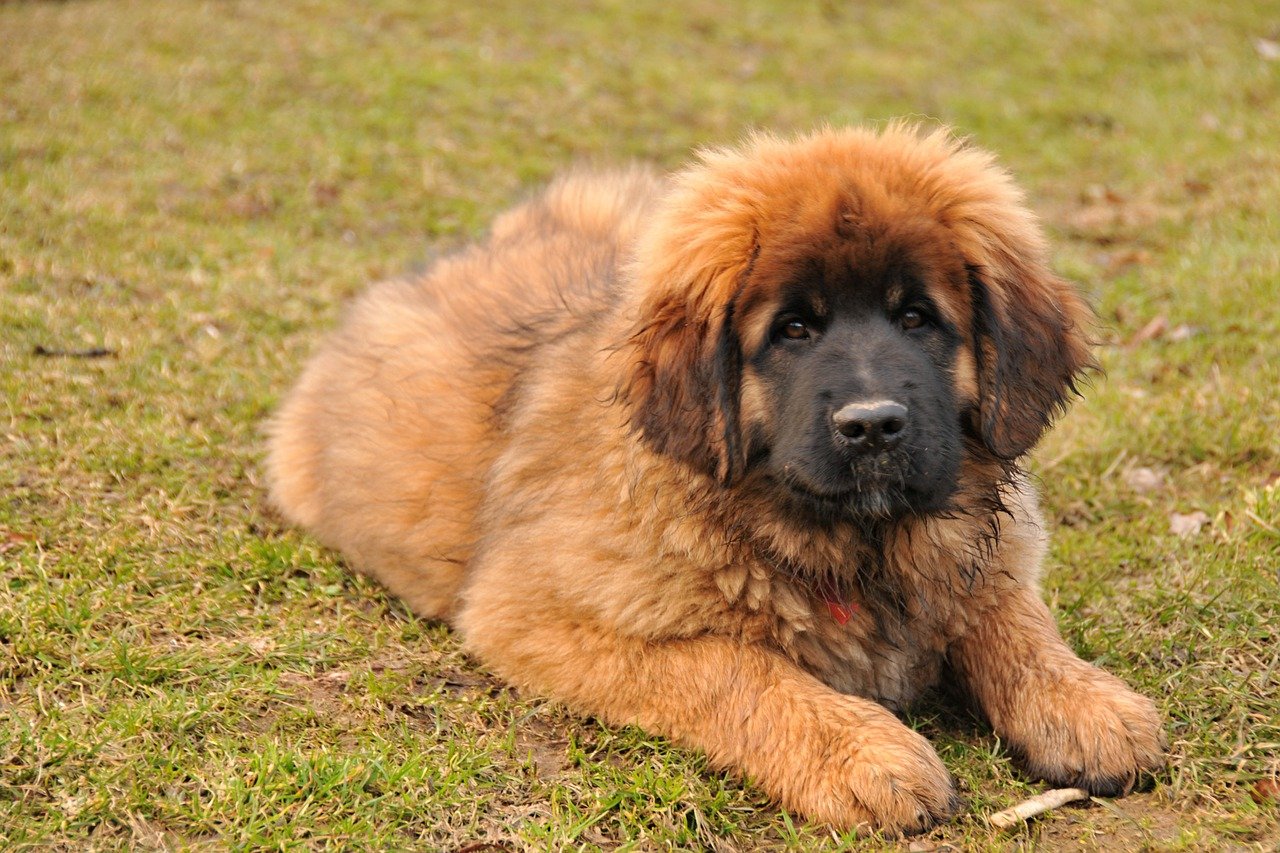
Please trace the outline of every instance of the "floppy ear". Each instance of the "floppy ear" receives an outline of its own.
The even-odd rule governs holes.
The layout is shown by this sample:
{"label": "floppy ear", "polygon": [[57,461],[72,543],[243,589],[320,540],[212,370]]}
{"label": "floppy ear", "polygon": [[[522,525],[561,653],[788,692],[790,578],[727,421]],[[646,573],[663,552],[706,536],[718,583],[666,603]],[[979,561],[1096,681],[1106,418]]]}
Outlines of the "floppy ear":
{"label": "floppy ear", "polygon": [[634,324],[626,343],[627,358],[619,386],[632,423],[651,447],[728,485],[744,470],[746,462],[739,422],[743,353],[735,311],[759,253],[759,220],[766,206],[757,187],[758,163],[740,152],[727,149],[701,151],[699,163],[672,177],[668,192],[656,203],[624,269],[624,299]]}
{"label": "floppy ear", "polygon": [[982,264],[970,264],[969,273],[972,300],[973,336],[979,395],[976,424],[987,448],[1001,459],[1012,460],[1029,451],[1077,391],[1076,384],[1081,375],[1097,366],[1092,357],[1086,328],[1092,321],[1092,311],[1074,287],[1057,277],[1036,260],[1026,258],[997,244],[989,247]]}
{"label": "floppy ear", "polygon": [[738,418],[742,360],[741,346],[734,324],[732,300],[709,316],[677,293],[669,293],[667,299],[653,306],[648,316],[642,318],[630,340],[631,352],[623,394],[630,408],[632,424],[657,451],[684,462],[727,485],[735,479],[745,463],[741,447]]}

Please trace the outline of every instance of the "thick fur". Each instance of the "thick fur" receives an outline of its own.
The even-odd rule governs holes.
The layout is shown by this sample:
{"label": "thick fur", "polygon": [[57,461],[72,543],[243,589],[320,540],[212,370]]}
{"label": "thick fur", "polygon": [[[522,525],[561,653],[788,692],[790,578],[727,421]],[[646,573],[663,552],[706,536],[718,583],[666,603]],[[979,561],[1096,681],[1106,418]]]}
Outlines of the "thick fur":
{"label": "thick fur", "polygon": [[[511,682],[617,724],[633,723],[705,751],[714,764],[748,776],[786,807],[835,826],[918,832],[953,812],[957,803],[950,776],[929,744],[894,715],[943,676],[955,678],[1034,775],[1104,794],[1121,793],[1163,762],[1161,725],[1152,703],[1070,652],[1038,594],[1045,539],[1034,493],[1017,468],[1090,366],[1085,302],[1046,266],[1041,234],[1013,184],[985,152],[897,125],[882,132],[831,129],[791,141],[757,135],[738,148],[705,152],[691,168],[665,179],[644,171],[571,175],[498,219],[488,239],[441,261],[420,278],[379,284],[355,304],[344,326],[315,356],[273,423],[268,472],[274,504],[426,616],[449,620],[478,659]],[[885,454],[883,479],[823,430],[831,396],[912,392],[910,436],[931,467]],[[777,318],[796,295],[819,316],[811,338],[782,341]],[[900,319],[912,287],[929,308],[925,332]],[[837,500],[803,498],[827,487],[845,489]]]}

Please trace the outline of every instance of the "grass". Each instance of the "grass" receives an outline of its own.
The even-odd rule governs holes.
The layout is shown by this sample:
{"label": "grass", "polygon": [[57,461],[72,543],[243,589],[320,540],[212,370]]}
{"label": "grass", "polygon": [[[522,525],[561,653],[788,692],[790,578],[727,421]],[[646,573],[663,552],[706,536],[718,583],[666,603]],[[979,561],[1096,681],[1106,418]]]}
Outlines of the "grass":
{"label": "grass", "polygon": [[[444,628],[420,621],[262,507],[260,424],[349,295],[479,231],[494,213],[568,163],[638,158],[673,167],[696,145],[732,141],[752,126],[787,130],[908,115],[952,124],[1001,156],[1023,182],[1053,237],[1058,269],[1085,284],[1100,307],[1105,373],[1042,447],[1036,465],[1056,534],[1045,591],[1074,647],[1156,698],[1168,719],[1173,763],[1151,793],[1062,812],[1009,834],[988,831],[984,816],[1039,789],[1021,776],[985,726],[934,701],[913,718],[935,741],[967,797],[966,813],[925,840],[972,849],[1274,849],[1280,842],[1280,805],[1250,795],[1280,768],[1280,67],[1256,40],[1280,41],[1280,22],[1255,5],[1177,1],[792,4],[779,1],[589,2],[163,2],[0,3],[0,522],[0,837],[7,848],[264,848],[581,849],[894,849],[894,841],[841,839],[780,812],[747,786],[708,769],[703,759],[636,730],[606,728],[490,681]],[[1200,511],[1209,521],[1187,539],[1171,533],[1170,516]],[[36,354],[107,348],[101,359]]]}

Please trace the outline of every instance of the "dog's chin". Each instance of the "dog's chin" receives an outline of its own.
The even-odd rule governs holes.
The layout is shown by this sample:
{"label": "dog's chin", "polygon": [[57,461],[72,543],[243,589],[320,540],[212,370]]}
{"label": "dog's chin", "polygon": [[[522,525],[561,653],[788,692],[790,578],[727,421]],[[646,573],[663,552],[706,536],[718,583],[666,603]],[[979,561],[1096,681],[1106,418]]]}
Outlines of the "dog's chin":
{"label": "dog's chin", "polygon": [[933,486],[922,488],[895,478],[881,477],[863,477],[833,486],[818,486],[793,476],[779,483],[785,501],[793,511],[823,522],[881,522],[945,512],[950,505],[949,499],[955,488]]}
{"label": "dog's chin", "polygon": [[792,480],[783,486],[785,499],[794,511],[821,521],[892,520],[915,512],[913,504],[901,488],[885,483],[863,483],[854,488],[833,490],[815,488]]}

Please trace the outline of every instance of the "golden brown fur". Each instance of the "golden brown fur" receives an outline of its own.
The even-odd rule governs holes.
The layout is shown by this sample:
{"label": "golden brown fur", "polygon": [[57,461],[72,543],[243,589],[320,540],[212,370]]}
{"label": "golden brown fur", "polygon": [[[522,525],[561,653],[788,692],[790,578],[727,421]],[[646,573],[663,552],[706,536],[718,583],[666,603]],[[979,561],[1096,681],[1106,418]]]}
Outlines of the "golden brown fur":
{"label": "golden brown fur", "polygon": [[[427,617],[445,618],[461,632],[467,648],[505,679],[615,723],[634,723],[704,751],[715,764],[748,775],[786,807],[834,825],[920,830],[955,809],[952,781],[930,745],[892,714],[950,671],[1037,776],[1119,792],[1162,761],[1160,724],[1151,703],[1076,657],[1061,639],[1037,589],[1045,539],[1034,493],[1015,467],[1067,398],[1074,377],[1088,365],[1087,308],[1070,286],[1048,272],[1039,231],[1007,176],[982,152],[897,125],[882,133],[828,130],[790,142],[760,135],[739,148],[704,153],[699,163],[667,180],[650,174],[571,175],[498,219],[488,239],[439,262],[421,278],[380,284],[356,302],[343,328],[314,358],[273,423],[268,475],[275,504]],[[854,521],[808,526],[778,509],[744,455],[743,430],[769,436],[777,402],[749,363],[730,376],[716,365],[716,344],[731,330],[746,351],[760,343],[790,269],[824,245],[868,262],[908,245],[932,272],[928,286],[949,323],[974,332],[958,349],[952,379],[970,434],[951,511],[901,520],[875,537]],[[858,608],[845,625],[828,612],[834,594]]]}

